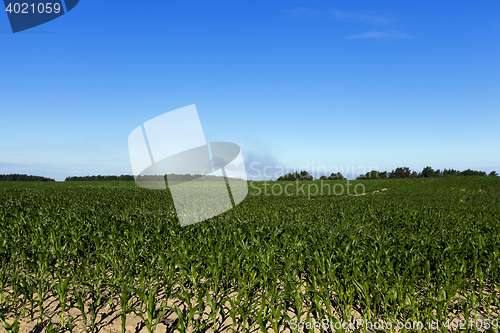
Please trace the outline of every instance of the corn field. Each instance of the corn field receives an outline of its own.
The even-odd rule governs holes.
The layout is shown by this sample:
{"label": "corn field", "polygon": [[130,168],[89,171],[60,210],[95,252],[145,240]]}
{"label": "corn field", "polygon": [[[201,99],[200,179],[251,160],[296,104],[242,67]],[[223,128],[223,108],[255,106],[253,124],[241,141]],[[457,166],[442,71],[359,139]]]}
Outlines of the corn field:
{"label": "corn field", "polygon": [[366,195],[302,194],[256,195],[255,187],[263,188],[263,183],[253,182],[245,201],[230,211],[206,221],[181,228],[168,191],[145,190],[130,182],[91,182],[45,183],[4,182],[0,184],[0,321],[5,332],[350,332],[371,332],[378,328],[343,324],[361,320],[374,323],[422,322],[422,328],[393,326],[383,332],[450,331],[473,332],[498,332],[500,276],[500,179],[496,177],[449,177],[438,179],[373,180],[355,181],[366,186]]}

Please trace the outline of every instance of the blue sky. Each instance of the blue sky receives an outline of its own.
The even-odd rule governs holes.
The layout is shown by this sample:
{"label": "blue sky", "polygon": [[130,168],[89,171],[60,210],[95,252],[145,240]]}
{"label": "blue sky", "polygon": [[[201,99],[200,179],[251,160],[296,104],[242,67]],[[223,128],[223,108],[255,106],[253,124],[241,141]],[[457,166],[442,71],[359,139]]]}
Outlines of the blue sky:
{"label": "blue sky", "polygon": [[0,173],[27,173],[63,180],[66,176],[100,174],[128,174],[132,172],[127,145],[128,136],[137,126],[161,114],[192,104],[196,105],[207,141],[235,142],[241,147],[249,178],[256,178],[264,166],[273,166],[267,172],[272,179],[280,167],[337,170],[352,177],[352,167],[358,172],[372,167],[388,171],[403,165],[417,171],[428,165],[437,168],[500,170],[500,3],[496,1],[467,2],[349,1],[118,1],[82,0],[72,11],[55,20],[29,30],[12,34],[6,13],[0,15]]}

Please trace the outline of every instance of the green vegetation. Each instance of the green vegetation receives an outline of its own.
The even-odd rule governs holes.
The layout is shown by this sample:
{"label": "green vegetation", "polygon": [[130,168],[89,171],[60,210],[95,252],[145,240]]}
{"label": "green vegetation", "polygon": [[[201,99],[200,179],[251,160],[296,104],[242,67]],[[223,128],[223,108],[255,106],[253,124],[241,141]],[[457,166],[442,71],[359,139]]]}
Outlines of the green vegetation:
{"label": "green vegetation", "polygon": [[78,176],[66,177],[65,181],[134,181],[134,176],[130,175],[124,175],[116,176],[112,175],[104,176],[99,175],[95,176],[96,175],[92,176]]}
{"label": "green vegetation", "polygon": [[[109,175],[107,176],[95,175],[93,176],[80,176],[66,177],[65,181],[134,181],[135,179],[133,175],[123,175],[119,176]],[[172,174],[168,174],[170,180],[182,182],[196,180],[204,176],[203,180],[220,180],[224,181],[224,177],[209,175],[205,175],[203,176],[199,174],[197,175],[184,174],[182,175]],[[168,176],[157,175],[158,176],[138,176],[138,180],[148,180],[149,177],[152,180],[156,180],[160,177],[164,177]]]}
{"label": "green vegetation", "polygon": [[[296,181],[294,180],[304,181],[313,180],[313,176],[308,173],[310,172],[304,171],[299,171],[301,172],[289,173],[281,176],[276,180],[279,181]],[[345,180],[346,178],[339,172],[335,173],[331,173],[331,175],[327,177],[323,175],[318,179],[323,180]]]}
{"label": "green vegetation", "polygon": [[[361,175],[357,177],[358,180],[365,179],[395,179],[418,178],[437,178],[451,176],[486,176],[486,172],[482,171],[478,171],[469,169],[462,171],[451,169],[446,169],[441,170],[439,169],[435,170],[431,167],[427,166],[420,172],[412,171],[407,167],[399,167],[394,170],[390,172],[373,170],[368,172],[364,175]],[[492,171],[488,176],[498,176],[497,171]]]}
{"label": "green vegetation", "polygon": [[56,180],[40,176],[35,176],[31,175],[29,176],[26,174],[3,174],[1,175],[0,176],[0,181],[54,181]]}
{"label": "green vegetation", "polygon": [[[104,311],[111,311],[121,320],[123,332],[131,314],[139,315],[148,331],[153,331],[164,317],[174,320],[168,323],[170,331],[267,332],[294,331],[293,319],[318,323],[325,319],[333,322],[364,318],[373,321],[420,321],[427,326],[431,320],[461,318],[467,320],[494,319],[499,317],[500,257],[500,179],[496,177],[447,177],[438,178],[366,181],[350,181],[366,185],[366,195],[312,195],[299,193],[292,196],[257,196],[252,188],[245,201],[232,210],[206,221],[180,228],[169,192],[141,189],[132,182],[0,183],[0,318],[9,332],[16,332],[20,323],[37,322],[48,331],[70,331],[84,325],[87,332],[98,332]],[[479,331],[468,324],[466,332]],[[251,185],[263,187],[263,183],[253,181]],[[75,310],[84,316],[71,315]],[[346,332],[340,328],[329,331]],[[50,307],[49,299],[57,306]]]}

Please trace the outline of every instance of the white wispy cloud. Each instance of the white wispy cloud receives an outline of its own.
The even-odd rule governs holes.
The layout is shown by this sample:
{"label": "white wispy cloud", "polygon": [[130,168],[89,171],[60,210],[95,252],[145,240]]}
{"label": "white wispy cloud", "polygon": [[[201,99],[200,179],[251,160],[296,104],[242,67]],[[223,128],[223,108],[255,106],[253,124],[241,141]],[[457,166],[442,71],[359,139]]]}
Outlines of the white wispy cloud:
{"label": "white wispy cloud", "polygon": [[338,20],[345,20],[358,22],[370,24],[375,25],[386,25],[392,23],[394,20],[390,17],[374,13],[355,13],[351,12],[333,11],[326,11],[330,16]]}
{"label": "white wispy cloud", "polygon": [[406,33],[397,31],[370,31],[369,32],[361,33],[362,34],[351,35],[344,38],[348,39],[402,39],[415,38]]}
{"label": "white wispy cloud", "polygon": [[386,25],[394,22],[394,19],[386,15],[380,13],[366,12],[362,13],[348,12],[333,10],[321,10],[312,8],[303,7],[290,10],[286,11],[291,17],[298,18],[317,18],[321,17],[332,18],[336,20],[349,21],[362,23],[374,25]]}
{"label": "white wispy cloud", "polygon": [[360,24],[372,26],[379,30],[374,30],[358,34],[349,35],[344,38],[348,39],[405,39],[414,38],[414,37],[404,32],[398,31],[393,28],[396,23],[396,19],[390,14],[378,12],[352,12],[333,10],[326,10],[303,7],[287,11],[290,17],[312,20],[321,19],[329,19],[341,22],[350,22],[356,24]]}

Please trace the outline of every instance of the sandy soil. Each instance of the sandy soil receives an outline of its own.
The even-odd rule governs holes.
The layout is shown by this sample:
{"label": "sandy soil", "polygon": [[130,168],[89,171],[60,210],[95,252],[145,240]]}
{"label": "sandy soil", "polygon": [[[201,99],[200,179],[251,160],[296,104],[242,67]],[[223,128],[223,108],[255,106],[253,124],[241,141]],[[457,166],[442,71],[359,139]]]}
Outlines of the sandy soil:
{"label": "sandy soil", "polygon": [[[46,332],[48,324],[52,322],[54,328],[58,328],[61,323],[59,302],[56,296],[46,297],[44,304],[45,312],[49,316],[41,322],[38,310],[34,312],[34,321],[30,320],[29,311],[20,321],[20,333],[35,333]],[[121,320],[119,309],[113,309],[109,306],[105,306],[99,312],[96,319],[96,333],[121,333]],[[160,320],[156,328],[155,332],[180,332],[177,328],[178,323],[177,316],[174,311],[168,310]],[[140,317],[133,313],[129,313],[127,316],[125,332],[130,333],[141,333],[148,332],[147,328],[144,322]],[[74,327],[73,332],[77,333],[86,332],[82,315],[78,309],[73,308],[65,312],[65,318],[67,321],[68,314],[73,320]],[[217,332],[233,332],[233,323],[227,309],[223,313],[219,312],[217,319],[218,327]],[[171,306],[176,305],[182,310],[186,309],[186,304],[179,300],[172,300],[167,304]],[[363,318],[360,313],[360,309],[352,309],[351,314],[352,321]],[[237,324],[234,331],[243,332],[261,332],[257,324],[256,324],[249,330],[236,329]],[[207,306],[202,317],[201,322],[208,322],[211,309]],[[486,317],[485,309],[479,309],[478,317],[480,321]],[[86,306],[87,321],[88,331],[91,332],[90,325],[90,311]],[[450,319],[460,319],[463,317],[458,316],[450,310]],[[214,332],[213,327],[208,327],[197,332]],[[496,307],[491,318],[498,318],[500,313]],[[311,332],[320,332],[319,328],[311,330],[304,329],[298,331]],[[9,316],[6,321],[11,325],[14,320],[14,316]],[[139,309],[141,304],[137,301],[132,304],[135,309]],[[296,315],[291,311],[287,311],[290,318],[296,318]],[[186,332],[195,332],[191,326]],[[300,321],[305,322],[307,317],[303,316]],[[240,321],[241,316],[237,315],[235,320]],[[290,332],[290,329],[282,329],[283,332]],[[6,332],[5,328],[0,328],[0,332]],[[271,327],[268,327],[268,331],[274,333]],[[158,295],[161,302],[162,291]],[[225,305],[230,309],[230,305],[228,301]],[[115,299],[114,304],[119,303],[118,299]],[[335,317],[339,317],[339,313],[334,313]],[[69,332],[67,328],[62,332]],[[394,332],[400,332],[397,328]],[[305,292],[304,286],[301,291]],[[143,317],[147,318],[145,312]],[[231,297],[236,295],[234,292]]]}

